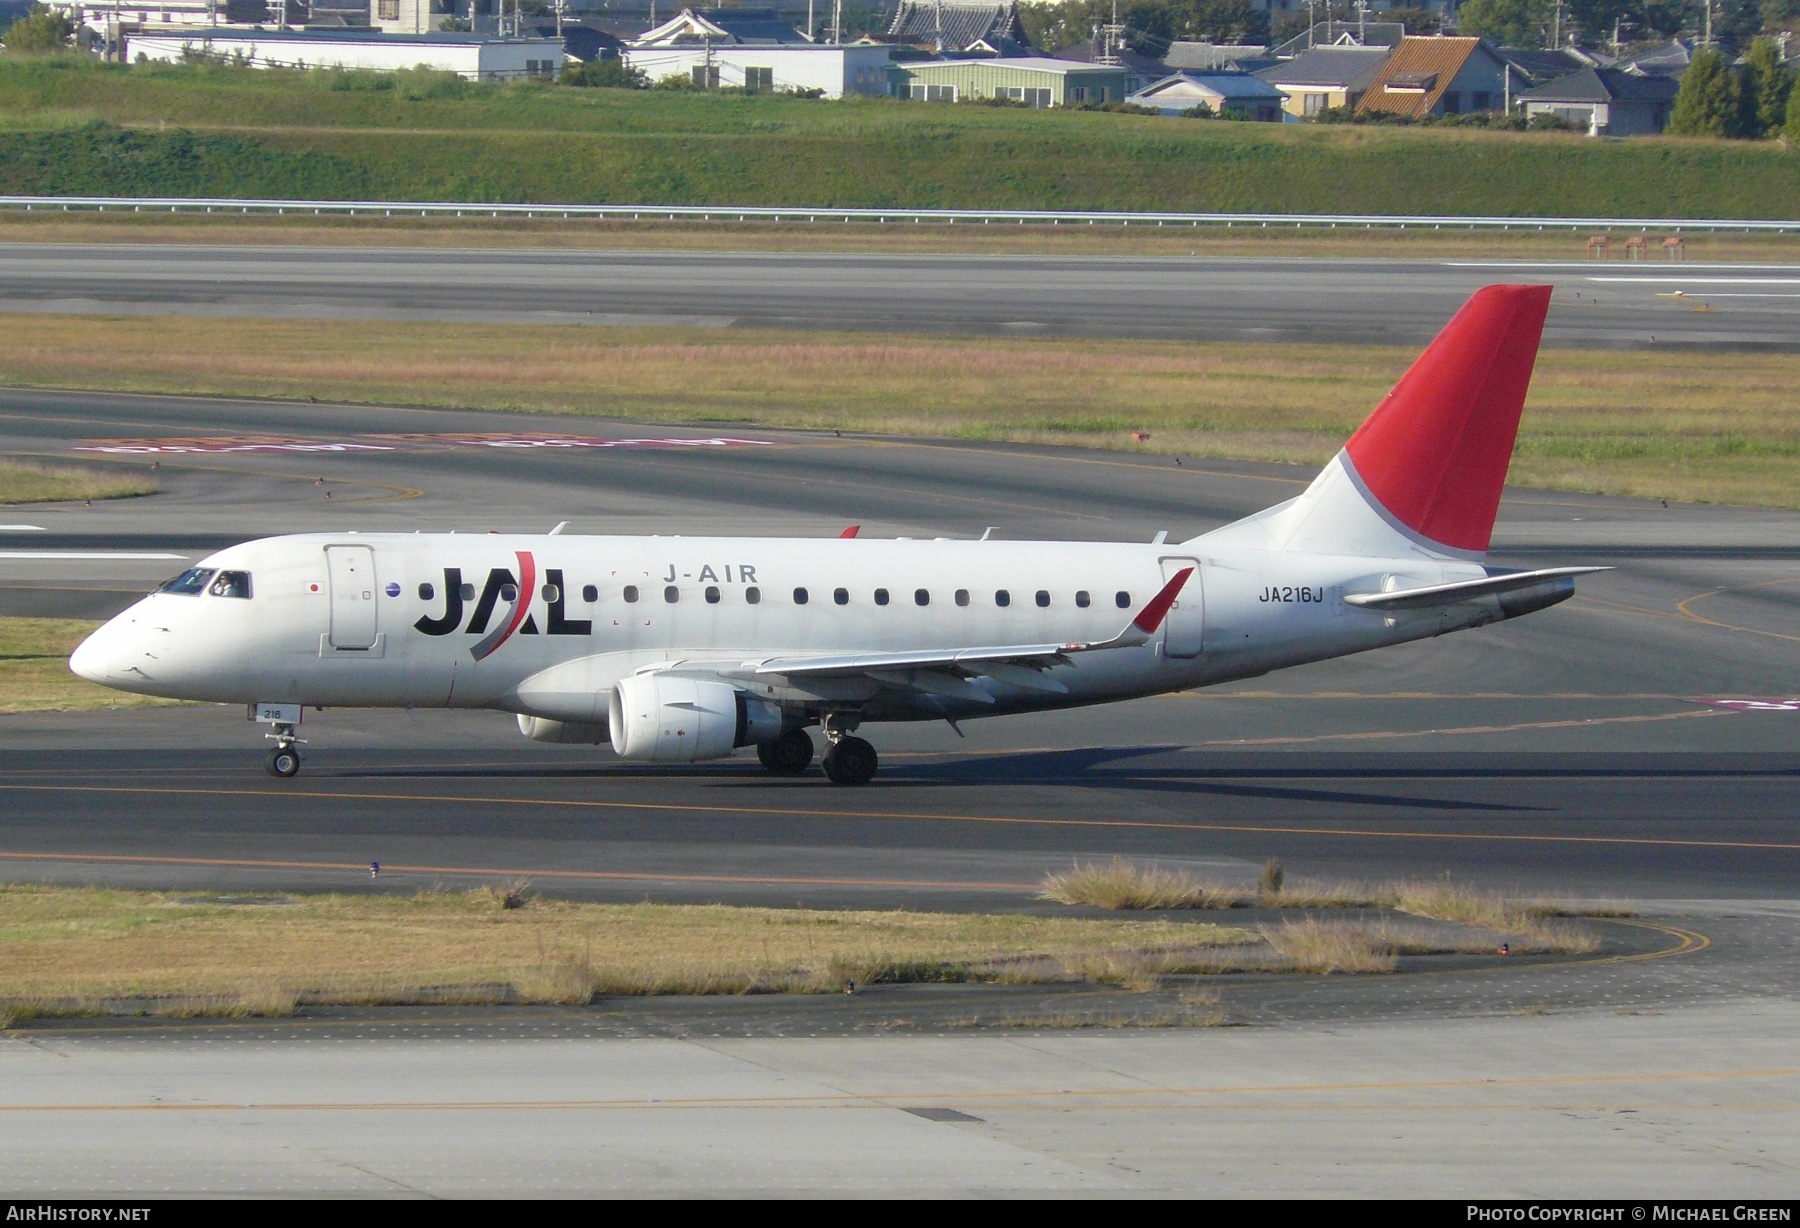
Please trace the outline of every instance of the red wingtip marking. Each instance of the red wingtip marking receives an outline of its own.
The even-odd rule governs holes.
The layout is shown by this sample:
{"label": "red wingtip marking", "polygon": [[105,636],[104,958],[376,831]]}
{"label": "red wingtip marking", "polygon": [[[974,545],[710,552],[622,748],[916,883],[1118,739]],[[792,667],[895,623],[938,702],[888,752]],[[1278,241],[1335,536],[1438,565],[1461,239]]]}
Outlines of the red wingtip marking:
{"label": "red wingtip marking", "polygon": [[852,539],[857,537],[862,526],[859,523],[845,528],[839,535],[840,539]]}
{"label": "red wingtip marking", "polygon": [[1178,594],[1194,571],[1194,567],[1186,567],[1176,574],[1164,587],[1143,609],[1131,624],[1141,632],[1148,634],[1155,632],[1176,600]]}
{"label": "red wingtip marking", "polygon": [[1479,552],[1487,549],[1552,291],[1546,285],[1495,285],[1478,290],[1440,333],[1345,446],[1358,476],[1390,515],[1430,540],[1454,548]]}

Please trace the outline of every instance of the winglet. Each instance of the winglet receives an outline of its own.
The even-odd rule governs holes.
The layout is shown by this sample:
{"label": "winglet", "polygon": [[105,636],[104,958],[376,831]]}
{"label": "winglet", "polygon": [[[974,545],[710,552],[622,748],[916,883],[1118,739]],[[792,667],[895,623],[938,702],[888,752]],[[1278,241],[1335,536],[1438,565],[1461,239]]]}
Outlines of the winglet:
{"label": "winglet", "polygon": [[1174,604],[1179,593],[1193,573],[1195,568],[1189,566],[1179,571],[1133,620],[1131,626],[1147,635],[1152,634],[1159,628],[1169,610]]}
{"label": "winglet", "polygon": [[1160,627],[1178,595],[1195,570],[1192,566],[1184,568],[1168,581],[1163,588],[1132,620],[1119,634],[1105,641],[1064,645],[1064,652],[1079,652],[1122,647],[1135,647],[1144,644]]}
{"label": "winglet", "polygon": [[852,539],[857,537],[862,526],[859,524],[854,524],[846,527],[839,535],[839,539]]}

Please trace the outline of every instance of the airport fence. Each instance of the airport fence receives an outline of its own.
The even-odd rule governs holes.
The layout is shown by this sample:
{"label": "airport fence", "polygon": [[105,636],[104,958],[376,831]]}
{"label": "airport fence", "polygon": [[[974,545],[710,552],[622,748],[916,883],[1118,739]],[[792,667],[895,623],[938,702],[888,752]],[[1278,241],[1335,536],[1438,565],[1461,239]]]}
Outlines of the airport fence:
{"label": "airport fence", "polygon": [[1800,233],[1800,220],[1312,214],[1252,213],[1168,213],[1101,211],[819,208],[311,200],[263,200],[222,198],[63,196],[0,196],[0,209],[28,211],[395,217],[519,218],[532,219],[919,225],[1180,227],[1422,230],[1654,231],[1676,233]]}

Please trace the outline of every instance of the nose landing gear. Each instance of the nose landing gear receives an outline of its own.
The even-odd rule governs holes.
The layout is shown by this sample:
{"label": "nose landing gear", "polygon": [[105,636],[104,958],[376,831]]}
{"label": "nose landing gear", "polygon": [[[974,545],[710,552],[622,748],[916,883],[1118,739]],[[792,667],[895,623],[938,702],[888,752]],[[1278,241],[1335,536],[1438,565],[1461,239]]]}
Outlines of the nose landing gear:
{"label": "nose landing gear", "polygon": [[282,778],[290,778],[298,773],[300,766],[300,758],[297,750],[291,744],[277,746],[270,749],[266,757],[265,766],[268,773],[272,776]]}

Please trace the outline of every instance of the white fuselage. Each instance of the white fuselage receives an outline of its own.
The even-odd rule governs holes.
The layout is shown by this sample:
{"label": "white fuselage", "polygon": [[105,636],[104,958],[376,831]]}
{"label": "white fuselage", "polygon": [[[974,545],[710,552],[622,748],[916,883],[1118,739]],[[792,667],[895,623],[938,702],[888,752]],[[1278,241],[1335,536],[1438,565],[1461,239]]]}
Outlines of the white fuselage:
{"label": "white fuselage", "polygon": [[945,719],[1081,705],[1213,684],[1505,618],[1494,599],[1423,610],[1380,612],[1345,604],[1344,595],[1481,577],[1478,563],[1423,557],[1386,558],[1251,548],[1206,537],[1163,545],[1011,541],[370,534],[314,534],[253,541],[218,552],[199,565],[216,572],[248,573],[249,596],[153,593],[97,632],[72,661],[79,673],[116,688],[192,700],[334,706],[488,708],[565,722],[605,722],[613,684],[643,669],[675,668],[741,678],[760,661],[789,656],[1102,640],[1114,634],[1183,567],[1196,567],[1160,629],[1143,645],[1075,655],[1044,672],[1049,686],[998,668],[950,687],[884,685],[881,678],[791,680],[762,678],[743,684],[793,715],[855,708],[865,720]]}

